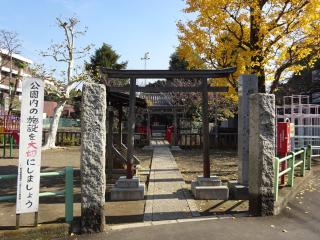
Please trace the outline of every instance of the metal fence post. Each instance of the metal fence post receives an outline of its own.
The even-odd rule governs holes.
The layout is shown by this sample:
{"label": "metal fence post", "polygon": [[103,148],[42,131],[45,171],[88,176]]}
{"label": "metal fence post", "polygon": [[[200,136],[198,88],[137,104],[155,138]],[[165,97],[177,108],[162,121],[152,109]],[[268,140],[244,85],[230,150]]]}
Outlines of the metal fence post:
{"label": "metal fence post", "polygon": [[3,137],[3,156],[5,159],[6,155],[6,135],[4,132]]}
{"label": "metal fence post", "polygon": [[274,191],[275,201],[277,201],[278,197],[279,181],[279,158],[277,157],[275,157],[274,162],[275,180],[274,178]]}
{"label": "metal fence post", "polygon": [[291,169],[288,173],[288,186],[292,187],[293,186],[294,174],[294,168],[295,160],[295,156],[293,152],[290,153],[291,157],[288,162],[289,162],[289,168],[291,168]]}
{"label": "metal fence post", "polygon": [[13,144],[13,136],[11,133],[10,138],[10,158],[12,158]]}
{"label": "metal fence post", "polygon": [[311,170],[311,165],[312,151],[312,146],[309,144],[307,147],[307,157],[306,155],[307,161],[307,169],[310,170]]}
{"label": "metal fence post", "polygon": [[69,166],[68,165],[65,169],[65,219],[67,223],[71,223],[73,220],[73,168]]}
{"label": "metal fence post", "polygon": [[302,176],[302,178],[305,174],[306,157],[307,148],[306,150],[306,148],[302,148],[303,151],[302,156],[302,165],[300,169],[300,176]]}

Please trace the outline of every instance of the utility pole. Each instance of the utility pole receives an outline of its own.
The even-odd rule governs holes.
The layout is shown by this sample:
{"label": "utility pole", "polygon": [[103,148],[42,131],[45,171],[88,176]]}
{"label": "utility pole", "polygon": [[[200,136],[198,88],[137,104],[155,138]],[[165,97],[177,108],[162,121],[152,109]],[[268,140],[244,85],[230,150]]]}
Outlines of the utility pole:
{"label": "utility pole", "polygon": [[[142,58],[140,59],[144,61],[144,70],[146,70],[147,66],[147,61],[150,60],[149,53],[150,52],[146,52],[144,55],[144,57],[140,57]],[[145,87],[146,85],[146,80],[145,78],[144,85]]]}

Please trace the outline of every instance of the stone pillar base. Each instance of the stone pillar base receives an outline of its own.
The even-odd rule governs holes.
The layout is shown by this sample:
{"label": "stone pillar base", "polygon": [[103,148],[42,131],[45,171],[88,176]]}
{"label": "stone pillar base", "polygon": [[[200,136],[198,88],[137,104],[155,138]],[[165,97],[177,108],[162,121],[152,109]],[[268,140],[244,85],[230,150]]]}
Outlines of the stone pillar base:
{"label": "stone pillar base", "polygon": [[153,150],[153,146],[151,145],[147,145],[142,148],[144,150]]}
{"label": "stone pillar base", "polygon": [[114,201],[120,201],[139,200],[143,200],[144,198],[145,185],[144,183],[140,183],[139,178],[135,176],[131,179],[128,179],[124,176],[123,176],[119,178],[119,179],[111,190],[111,200]]}
{"label": "stone pillar base", "polygon": [[172,151],[181,151],[182,149],[181,150],[180,146],[175,145],[170,147]]}
{"label": "stone pillar base", "polygon": [[244,185],[240,183],[236,180],[229,180],[228,183],[230,198],[234,200],[249,200],[249,187],[248,185]]}
{"label": "stone pillar base", "polygon": [[205,178],[201,176],[197,176],[197,180],[193,180],[191,183],[191,189],[195,199],[204,200],[228,200],[229,196],[229,190],[227,186],[222,186],[221,181],[217,176],[210,176],[210,178]]}

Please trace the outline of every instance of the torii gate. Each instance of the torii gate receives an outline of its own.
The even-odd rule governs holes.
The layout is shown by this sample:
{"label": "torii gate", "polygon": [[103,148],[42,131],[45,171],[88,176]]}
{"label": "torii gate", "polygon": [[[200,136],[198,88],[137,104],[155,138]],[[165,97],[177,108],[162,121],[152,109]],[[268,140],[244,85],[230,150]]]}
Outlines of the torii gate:
{"label": "torii gate", "polygon": [[[228,87],[213,86],[208,86],[208,79],[213,78],[220,78],[227,77],[236,71],[236,68],[231,68],[215,70],[185,70],[181,71],[163,70],[113,70],[105,68],[100,68],[101,73],[104,75],[104,79],[130,79],[130,85],[122,87],[108,87],[109,91],[116,92],[129,92],[129,115],[128,117],[127,154],[126,158],[127,162],[127,170],[126,179],[133,179],[133,157],[134,141],[135,119],[135,108],[136,92],[199,92],[202,94],[203,136],[203,174],[204,178],[210,178],[209,138],[209,127],[208,104],[208,92],[228,92]],[[202,85],[191,87],[173,87],[169,86],[155,87],[142,87],[136,85],[136,79],[160,79],[162,78],[181,79],[202,79]]]}

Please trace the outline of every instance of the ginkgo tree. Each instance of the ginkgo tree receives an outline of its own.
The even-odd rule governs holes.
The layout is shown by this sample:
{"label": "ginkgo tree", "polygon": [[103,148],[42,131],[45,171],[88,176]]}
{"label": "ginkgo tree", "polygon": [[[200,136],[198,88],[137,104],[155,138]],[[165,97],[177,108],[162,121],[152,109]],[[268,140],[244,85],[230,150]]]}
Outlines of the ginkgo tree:
{"label": "ginkgo tree", "polygon": [[[237,91],[237,79],[240,74],[257,74],[259,82],[259,92],[266,92],[266,85],[270,86],[270,92],[274,92],[282,79],[290,74],[299,72],[306,66],[313,65],[320,55],[320,0],[186,0],[186,7],[184,11],[192,19],[184,21],[180,20],[177,24],[179,32],[178,36],[180,43],[177,50],[181,57],[185,58],[192,66],[199,68],[212,68],[237,67],[237,72],[225,82]],[[270,80],[270,84],[265,83]]]}

